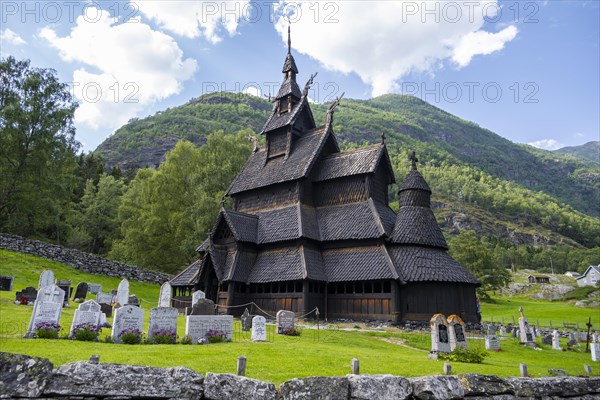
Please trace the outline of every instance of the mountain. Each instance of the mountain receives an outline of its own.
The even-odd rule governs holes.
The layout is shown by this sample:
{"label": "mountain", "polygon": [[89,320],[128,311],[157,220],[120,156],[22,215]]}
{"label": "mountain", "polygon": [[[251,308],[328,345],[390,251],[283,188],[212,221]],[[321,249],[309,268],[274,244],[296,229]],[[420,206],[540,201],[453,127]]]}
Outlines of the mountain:
{"label": "mountain", "polygon": [[[593,245],[600,242],[600,211],[597,206],[600,202],[600,165],[586,164],[574,157],[513,143],[474,123],[459,118],[412,96],[390,94],[367,100],[344,99],[334,114],[334,129],[344,149],[381,141],[381,134],[385,135],[397,180],[403,178],[408,167],[406,156],[411,149],[418,153],[425,176],[430,182],[439,208],[436,214],[440,223],[451,233],[453,229],[473,228],[489,235],[498,235],[517,243],[560,243]],[[168,109],[143,119],[135,119],[120,128],[97,148],[95,153],[102,156],[108,168],[117,165],[123,170],[157,166],[178,140],[185,139],[199,145],[204,143],[208,134],[220,130],[230,133],[249,128],[259,133],[271,110],[271,104],[266,100],[242,94],[212,93],[193,99],[181,106]],[[312,108],[317,125],[324,124],[327,105],[313,103]],[[392,187],[391,193],[394,200],[396,189]]]}
{"label": "mountain", "polygon": [[571,146],[560,148],[553,152],[567,155],[571,155],[575,157],[580,159],[582,162],[589,163],[589,161],[593,161],[596,165],[600,164],[600,141],[592,141],[579,146]]}

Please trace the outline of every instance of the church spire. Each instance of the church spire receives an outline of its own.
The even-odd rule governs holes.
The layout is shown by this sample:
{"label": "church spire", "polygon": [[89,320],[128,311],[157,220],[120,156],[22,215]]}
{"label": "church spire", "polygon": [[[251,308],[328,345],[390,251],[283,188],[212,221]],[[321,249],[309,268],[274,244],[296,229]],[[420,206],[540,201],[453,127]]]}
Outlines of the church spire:
{"label": "church spire", "polygon": [[288,54],[291,54],[291,27],[289,23],[288,26]]}

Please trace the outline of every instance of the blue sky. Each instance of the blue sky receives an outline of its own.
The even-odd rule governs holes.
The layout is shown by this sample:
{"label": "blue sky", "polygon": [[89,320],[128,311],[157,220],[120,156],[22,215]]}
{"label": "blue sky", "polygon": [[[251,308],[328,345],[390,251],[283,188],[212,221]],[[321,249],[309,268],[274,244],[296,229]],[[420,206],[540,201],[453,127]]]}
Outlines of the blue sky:
{"label": "blue sky", "polygon": [[76,115],[77,138],[89,152],[130,118],[148,116],[213,90],[243,91],[264,96],[275,90],[281,79],[281,68],[285,55],[288,18],[292,28],[292,47],[300,72],[298,79],[301,85],[315,72],[319,72],[310,95],[316,102],[325,102],[345,91],[346,97],[365,99],[386,93],[411,93],[446,111],[485,127],[512,141],[552,149],[600,139],[600,85],[599,78],[600,4],[596,1],[404,1],[361,2],[357,1],[282,2],[220,1],[107,1],[93,2],[5,1],[0,2],[1,55],[30,59],[33,66],[56,69],[61,80],[69,82],[80,105]]}

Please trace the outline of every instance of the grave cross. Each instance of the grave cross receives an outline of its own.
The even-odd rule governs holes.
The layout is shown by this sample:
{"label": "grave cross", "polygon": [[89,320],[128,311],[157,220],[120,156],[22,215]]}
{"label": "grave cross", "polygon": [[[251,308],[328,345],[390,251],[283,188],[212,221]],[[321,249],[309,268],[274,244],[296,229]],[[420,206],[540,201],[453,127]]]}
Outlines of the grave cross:
{"label": "grave cross", "polygon": [[411,160],[412,166],[412,170],[416,170],[417,168],[417,164],[419,161],[419,160],[416,156],[416,155],[415,151],[412,151],[412,153],[409,157],[410,162]]}
{"label": "grave cross", "polygon": [[521,318],[525,318],[524,313],[524,311],[521,305],[519,308],[520,315],[521,313]]}
{"label": "grave cross", "polygon": [[51,290],[52,291],[41,291],[41,296],[43,296],[42,302],[52,302],[59,303],[60,301],[61,289],[54,285]]}
{"label": "grave cross", "polygon": [[590,334],[591,327],[592,328],[591,318],[590,316],[588,322],[586,325],[588,329],[586,339],[586,354],[589,350]]}

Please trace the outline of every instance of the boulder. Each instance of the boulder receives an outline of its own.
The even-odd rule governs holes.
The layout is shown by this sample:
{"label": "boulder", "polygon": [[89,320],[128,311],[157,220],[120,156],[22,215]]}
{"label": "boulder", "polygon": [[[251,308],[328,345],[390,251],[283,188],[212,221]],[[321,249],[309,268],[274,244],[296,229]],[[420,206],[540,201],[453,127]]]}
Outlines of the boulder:
{"label": "boulder", "polygon": [[460,382],[458,377],[452,376],[429,376],[425,377],[411,378],[409,380],[413,387],[413,397],[419,399],[427,400],[456,399],[462,399],[464,396],[464,390]]}
{"label": "boulder", "polygon": [[241,376],[230,374],[216,374],[207,372],[204,382],[204,393],[205,399],[210,400],[275,400],[278,398],[275,386],[273,384],[260,381]]}
{"label": "boulder", "polygon": [[7,353],[2,352],[0,355],[0,397],[7,395],[10,397],[21,397],[30,398],[40,396],[52,374],[53,365],[48,359],[17,354]]}
{"label": "boulder", "polygon": [[203,390],[203,376],[190,369],[183,367],[163,368],[103,363],[75,362],[63,365],[56,369],[44,392],[45,395],[115,397],[146,398],[174,398],[182,400],[198,400],[202,398]]}
{"label": "boulder", "polygon": [[408,380],[402,377],[390,375],[347,375],[350,391],[350,400],[401,400],[410,398],[412,391],[412,386]]}
{"label": "boulder", "polygon": [[335,377],[306,377],[308,378],[294,379],[284,382],[280,387],[281,393],[284,400],[347,400],[349,392],[349,383],[347,378]]}
{"label": "boulder", "polygon": [[512,386],[517,397],[544,397],[548,396],[567,397],[580,396],[590,394],[600,394],[600,377],[589,378],[569,377],[547,377],[543,378],[506,378],[507,382]]}
{"label": "boulder", "polygon": [[506,380],[494,375],[480,375],[472,373],[468,374],[464,374],[457,376],[462,387],[465,396],[483,396],[490,395],[513,394],[513,388]]}

